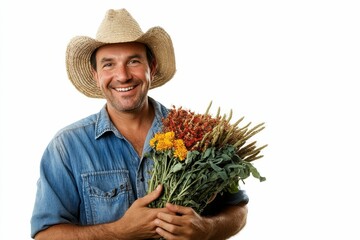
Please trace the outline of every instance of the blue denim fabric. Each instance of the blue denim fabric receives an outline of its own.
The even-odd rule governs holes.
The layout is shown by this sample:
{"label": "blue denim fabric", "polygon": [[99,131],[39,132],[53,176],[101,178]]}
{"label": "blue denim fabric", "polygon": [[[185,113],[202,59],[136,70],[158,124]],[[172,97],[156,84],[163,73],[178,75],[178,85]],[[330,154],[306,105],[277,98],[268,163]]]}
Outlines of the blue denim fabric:
{"label": "blue denim fabric", "polygon": [[[68,126],[59,131],[50,142],[43,155],[40,165],[40,177],[37,183],[37,193],[31,221],[31,237],[34,237],[36,233],[53,225],[63,223],[69,223],[81,225],[90,225],[114,221],[120,218],[136,199],[145,195],[152,165],[152,161],[144,157],[140,158],[132,146],[113,125],[104,106],[99,113],[90,116]],[[143,152],[150,151],[149,141],[153,137],[154,133],[160,130],[162,117],[167,115],[168,109],[153,99],[149,98],[155,109],[155,118],[147,137]],[[236,198],[228,201],[237,202],[247,199],[246,193],[234,196]]]}

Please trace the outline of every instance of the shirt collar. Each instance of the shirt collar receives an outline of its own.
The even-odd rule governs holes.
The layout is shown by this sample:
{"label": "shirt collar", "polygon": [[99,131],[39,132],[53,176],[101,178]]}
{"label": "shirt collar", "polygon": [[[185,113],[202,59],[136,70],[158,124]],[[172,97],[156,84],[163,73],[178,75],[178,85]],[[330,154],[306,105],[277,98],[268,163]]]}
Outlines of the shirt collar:
{"label": "shirt collar", "polygon": [[[95,138],[97,139],[107,132],[111,131],[112,132],[118,137],[120,138],[124,138],[122,134],[119,132],[110,119],[110,118],[106,109],[106,104],[105,104],[97,115],[97,118],[95,128]],[[150,97],[148,97],[149,101],[153,106],[155,111],[155,115],[153,123],[150,131],[154,132],[158,131],[162,124],[162,118],[166,116],[168,112],[168,110],[162,105],[161,104]]]}

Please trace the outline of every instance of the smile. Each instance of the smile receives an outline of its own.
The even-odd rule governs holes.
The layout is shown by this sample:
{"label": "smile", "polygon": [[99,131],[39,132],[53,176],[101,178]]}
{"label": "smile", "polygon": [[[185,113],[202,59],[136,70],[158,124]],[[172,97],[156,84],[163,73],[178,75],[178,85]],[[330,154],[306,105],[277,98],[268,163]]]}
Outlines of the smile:
{"label": "smile", "polygon": [[120,92],[124,92],[129,91],[135,88],[133,87],[128,87],[126,88],[115,88],[116,91]]}

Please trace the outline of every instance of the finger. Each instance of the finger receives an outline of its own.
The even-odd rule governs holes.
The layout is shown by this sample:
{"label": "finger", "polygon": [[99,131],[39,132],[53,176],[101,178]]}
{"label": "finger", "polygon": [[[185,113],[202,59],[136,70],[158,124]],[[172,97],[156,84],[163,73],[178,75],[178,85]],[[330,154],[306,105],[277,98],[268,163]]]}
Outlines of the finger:
{"label": "finger", "polygon": [[188,215],[193,214],[193,209],[189,207],[184,207],[179,205],[175,205],[170,203],[167,203],[166,206],[167,209],[172,212],[177,214],[184,215]]}
{"label": "finger", "polygon": [[157,228],[156,229],[156,233],[165,239],[174,239],[175,236],[171,233],[165,230],[160,227],[159,227]]}
{"label": "finger", "polygon": [[179,225],[181,221],[180,218],[180,216],[178,216],[173,212],[158,212],[157,215],[158,220],[154,223],[158,226],[159,226],[163,228],[165,226],[161,224],[163,224],[168,223],[172,225]]}
{"label": "finger", "polygon": [[159,197],[160,197],[162,190],[162,185],[158,185],[156,189],[150,193],[143,197],[138,199],[138,204],[140,204],[142,206],[148,206],[148,205]]}

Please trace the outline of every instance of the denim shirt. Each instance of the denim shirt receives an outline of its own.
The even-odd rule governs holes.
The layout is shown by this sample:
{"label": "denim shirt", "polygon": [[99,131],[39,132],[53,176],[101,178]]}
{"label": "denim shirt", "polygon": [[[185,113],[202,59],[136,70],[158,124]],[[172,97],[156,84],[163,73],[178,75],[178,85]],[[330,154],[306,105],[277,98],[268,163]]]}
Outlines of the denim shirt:
{"label": "denim shirt", "polygon": [[[115,127],[109,118],[105,105],[99,113],[87,117],[64,128],[57,133],[46,148],[40,163],[40,177],[37,183],[37,190],[31,223],[31,237],[34,237],[36,233],[53,225],[63,223],[70,223],[80,225],[90,225],[115,221],[123,216],[126,211],[136,199],[142,197],[147,194],[147,184],[150,178],[150,171],[152,167],[152,160],[139,156],[133,147]],[[161,127],[161,119],[167,115],[168,109],[151,98],[148,98],[155,110],[155,118],[147,135],[143,151],[145,153],[150,151],[149,141]],[[247,194],[243,193],[228,202],[237,202],[247,200]]]}

